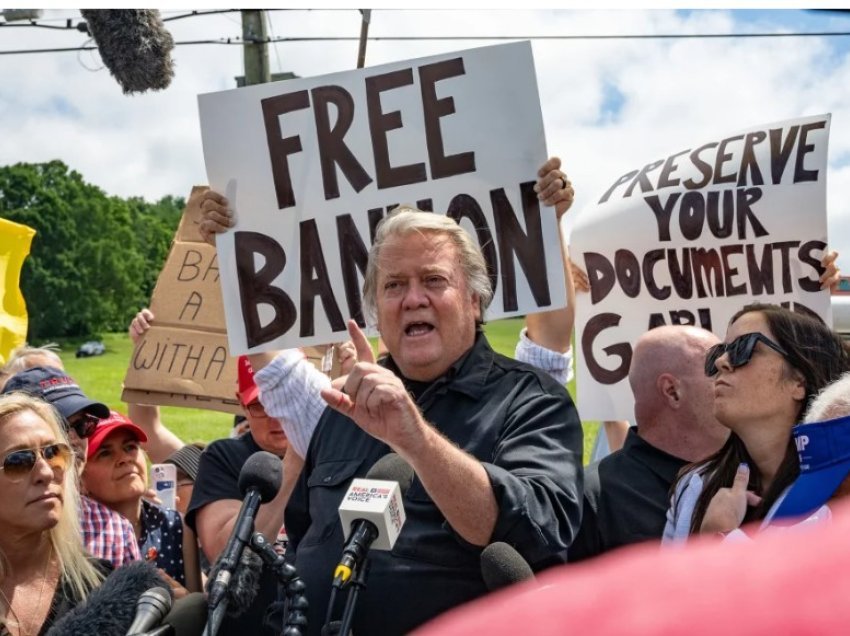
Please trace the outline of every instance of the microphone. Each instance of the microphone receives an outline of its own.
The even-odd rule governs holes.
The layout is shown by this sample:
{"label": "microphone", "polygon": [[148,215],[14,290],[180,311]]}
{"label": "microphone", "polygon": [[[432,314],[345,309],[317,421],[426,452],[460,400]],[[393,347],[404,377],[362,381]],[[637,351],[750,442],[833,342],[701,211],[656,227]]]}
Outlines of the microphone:
{"label": "microphone", "polygon": [[481,552],[480,561],[482,577],[488,590],[493,591],[518,583],[535,579],[534,573],[525,559],[509,544],[502,542],[494,542],[485,547]]}
{"label": "microphone", "polygon": [[[230,616],[237,617],[244,613],[253,603],[259,590],[263,566],[262,559],[251,550],[243,550],[238,564],[234,571],[226,593],[227,605],[226,613]],[[213,580],[217,577],[220,567],[220,560],[210,569],[209,580]]]}
{"label": "microphone", "polygon": [[200,636],[206,623],[207,611],[206,599],[202,593],[196,592],[174,602],[173,608],[163,620],[161,626],[145,634],[144,636]]}
{"label": "microphone", "polygon": [[154,565],[143,561],[135,561],[127,564],[109,574],[100,586],[91,591],[87,598],[55,623],[48,632],[48,636],[60,636],[71,634],[78,636],[104,636],[108,634],[126,634],[134,620],[137,602],[146,591],[156,587],[169,589],[167,582],[163,579]]}
{"label": "microphone", "polygon": [[278,494],[282,480],[281,459],[271,453],[264,451],[259,451],[250,456],[242,468],[238,480],[238,485],[244,499],[228,542],[217,563],[218,571],[209,588],[208,605],[211,610],[215,609],[225,598],[229,583],[246,545],[249,541],[254,528],[254,520],[259,506],[272,500]]}
{"label": "microphone", "polygon": [[154,587],[143,593],[136,604],[136,612],[135,617],[130,627],[126,632],[127,636],[135,636],[143,634],[152,628],[158,626],[172,607],[172,596],[168,589],[161,587]]}
{"label": "microphone", "polygon": [[406,519],[402,501],[413,480],[414,472],[411,466],[397,454],[389,453],[376,462],[368,472],[365,478],[353,480],[339,507],[339,514],[347,542],[334,573],[333,587],[342,587],[350,578],[353,572],[363,561],[370,548],[391,550]]}
{"label": "microphone", "polygon": [[173,37],[166,29],[158,10],[146,9],[112,9],[102,10],[82,9],[81,14],[86,21],[86,28],[96,43],[104,64],[121,86],[124,93],[144,92],[150,89],[158,90],[168,87],[174,74],[173,65],[170,55],[174,45]]}

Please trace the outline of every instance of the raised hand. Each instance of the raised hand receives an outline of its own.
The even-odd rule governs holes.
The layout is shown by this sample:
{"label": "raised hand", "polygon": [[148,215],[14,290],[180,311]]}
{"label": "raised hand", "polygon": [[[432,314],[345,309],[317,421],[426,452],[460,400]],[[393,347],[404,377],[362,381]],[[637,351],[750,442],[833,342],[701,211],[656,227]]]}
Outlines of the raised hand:
{"label": "raised hand", "polygon": [[349,320],[348,329],[358,360],[349,373],[342,389],[328,388],[321,391],[322,397],[330,407],[349,417],[368,434],[386,443],[395,450],[403,454],[413,453],[422,440],[423,428],[428,426],[399,377],[389,370],[375,363],[375,357],[368,339],[354,320]]}
{"label": "raised hand", "polygon": [[538,198],[546,205],[555,207],[556,215],[558,219],[571,207],[575,194],[574,188],[565,173],[561,171],[561,160],[557,157],[551,157],[538,169],[538,180],[534,188],[538,194]]}
{"label": "raised hand", "polygon": [[207,190],[202,196],[202,200],[200,205],[203,215],[202,219],[199,225],[199,230],[203,239],[211,245],[215,245],[215,235],[226,231],[234,226],[235,222],[233,218],[233,213],[230,209],[228,200],[223,196],[211,190]]}
{"label": "raised hand", "polygon": [[720,488],[709,504],[702,522],[700,533],[727,533],[739,527],[743,521],[748,506],[756,506],[761,502],[761,498],[753,492],[747,490],[750,472],[748,465],[744,463],[739,466],[731,488]]}

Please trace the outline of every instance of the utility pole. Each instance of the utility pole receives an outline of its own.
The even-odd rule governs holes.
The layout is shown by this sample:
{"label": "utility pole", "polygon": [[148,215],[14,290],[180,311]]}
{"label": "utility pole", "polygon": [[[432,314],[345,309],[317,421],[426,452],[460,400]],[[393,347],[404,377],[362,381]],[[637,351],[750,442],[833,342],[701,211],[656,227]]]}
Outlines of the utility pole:
{"label": "utility pole", "polygon": [[245,85],[250,85],[271,82],[268,52],[268,42],[264,10],[241,10],[243,32],[244,50]]}
{"label": "utility pole", "polygon": [[357,63],[357,68],[363,68],[365,64],[365,59],[369,25],[371,16],[371,10],[367,9],[361,9],[360,12],[362,17],[358,56]]}

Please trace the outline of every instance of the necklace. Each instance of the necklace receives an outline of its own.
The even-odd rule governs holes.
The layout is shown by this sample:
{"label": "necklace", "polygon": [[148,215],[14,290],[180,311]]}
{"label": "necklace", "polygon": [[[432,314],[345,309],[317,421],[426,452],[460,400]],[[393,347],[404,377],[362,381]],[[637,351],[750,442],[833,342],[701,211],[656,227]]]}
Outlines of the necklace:
{"label": "necklace", "polygon": [[[32,636],[38,632],[38,625],[33,624],[38,620],[37,612],[40,607],[47,581],[47,576],[51,560],[53,549],[51,544],[42,576],[42,582],[35,607],[34,617],[29,625],[29,629],[25,629],[24,623],[13,608],[12,604],[0,587],[0,595],[8,608],[9,614],[13,615],[17,625],[20,636]],[[8,625],[0,625],[0,627],[8,628]]]}

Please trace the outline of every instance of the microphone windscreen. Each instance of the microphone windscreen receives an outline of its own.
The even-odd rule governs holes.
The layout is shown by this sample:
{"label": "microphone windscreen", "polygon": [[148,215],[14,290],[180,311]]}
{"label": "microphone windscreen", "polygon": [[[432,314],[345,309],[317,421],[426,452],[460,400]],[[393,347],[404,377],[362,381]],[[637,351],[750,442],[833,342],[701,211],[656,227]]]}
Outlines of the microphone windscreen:
{"label": "microphone windscreen", "polygon": [[364,478],[369,479],[398,482],[402,496],[406,494],[411,484],[414,477],[414,473],[413,469],[402,457],[395,453],[390,453],[380,458],[370,469]]}
{"label": "microphone windscreen", "polygon": [[172,36],[166,29],[158,11],[149,9],[107,9],[101,10],[83,9],[81,13],[87,24],[89,32],[96,42],[104,64],[122,87],[124,93],[141,92],[151,89],[157,90],[167,88],[174,74],[171,54],[174,44]]}
{"label": "microphone windscreen", "polygon": [[244,498],[250,489],[254,489],[258,491],[262,503],[266,503],[274,499],[280,488],[282,480],[282,474],[281,459],[275,455],[266,451],[258,451],[249,457],[241,469],[238,480],[238,486]]}
{"label": "microphone windscreen", "polygon": [[534,574],[531,568],[524,558],[509,544],[502,542],[495,542],[485,547],[480,556],[480,561],[482,576],[488,590],[493,591],[518,583],[535,579]]}
{"label": "microphone windscreen", "polygon": [[171,626],[174,636],[200,636],[205,628],[207,620],[207,604],[203,593],[196,592],[190,594],[183,598],[176,601],[170,613],[163,619],[162,624]]}
{"label": "microphone windscreen", "polygon": [[77,636],[104,636],[108,634],[125,634],[131,625],[135,616],[138,599],[147,591],[155,587],[165,588],[170,594],[170,587],[160,574],[154,565],[143,561],[135,561],[127,564],[113,571],[100,585],[89,594],[86,600],[69,612],[54,624],[48,632],[48,636],[63,636],[71,633]]}
{"label": "microphone windscreen", "polygon": [[[234,617],[240,616],[251,606],[256,598],[259,589],[263,566],[261,558],[249,549],[245,549],[242,554],[227,588],[226,595],[228,603],[227,608],[227,614]],[[211,569],[208,576],[208,583],[214,581],[220,569],[221,561],[217,560]]]}

